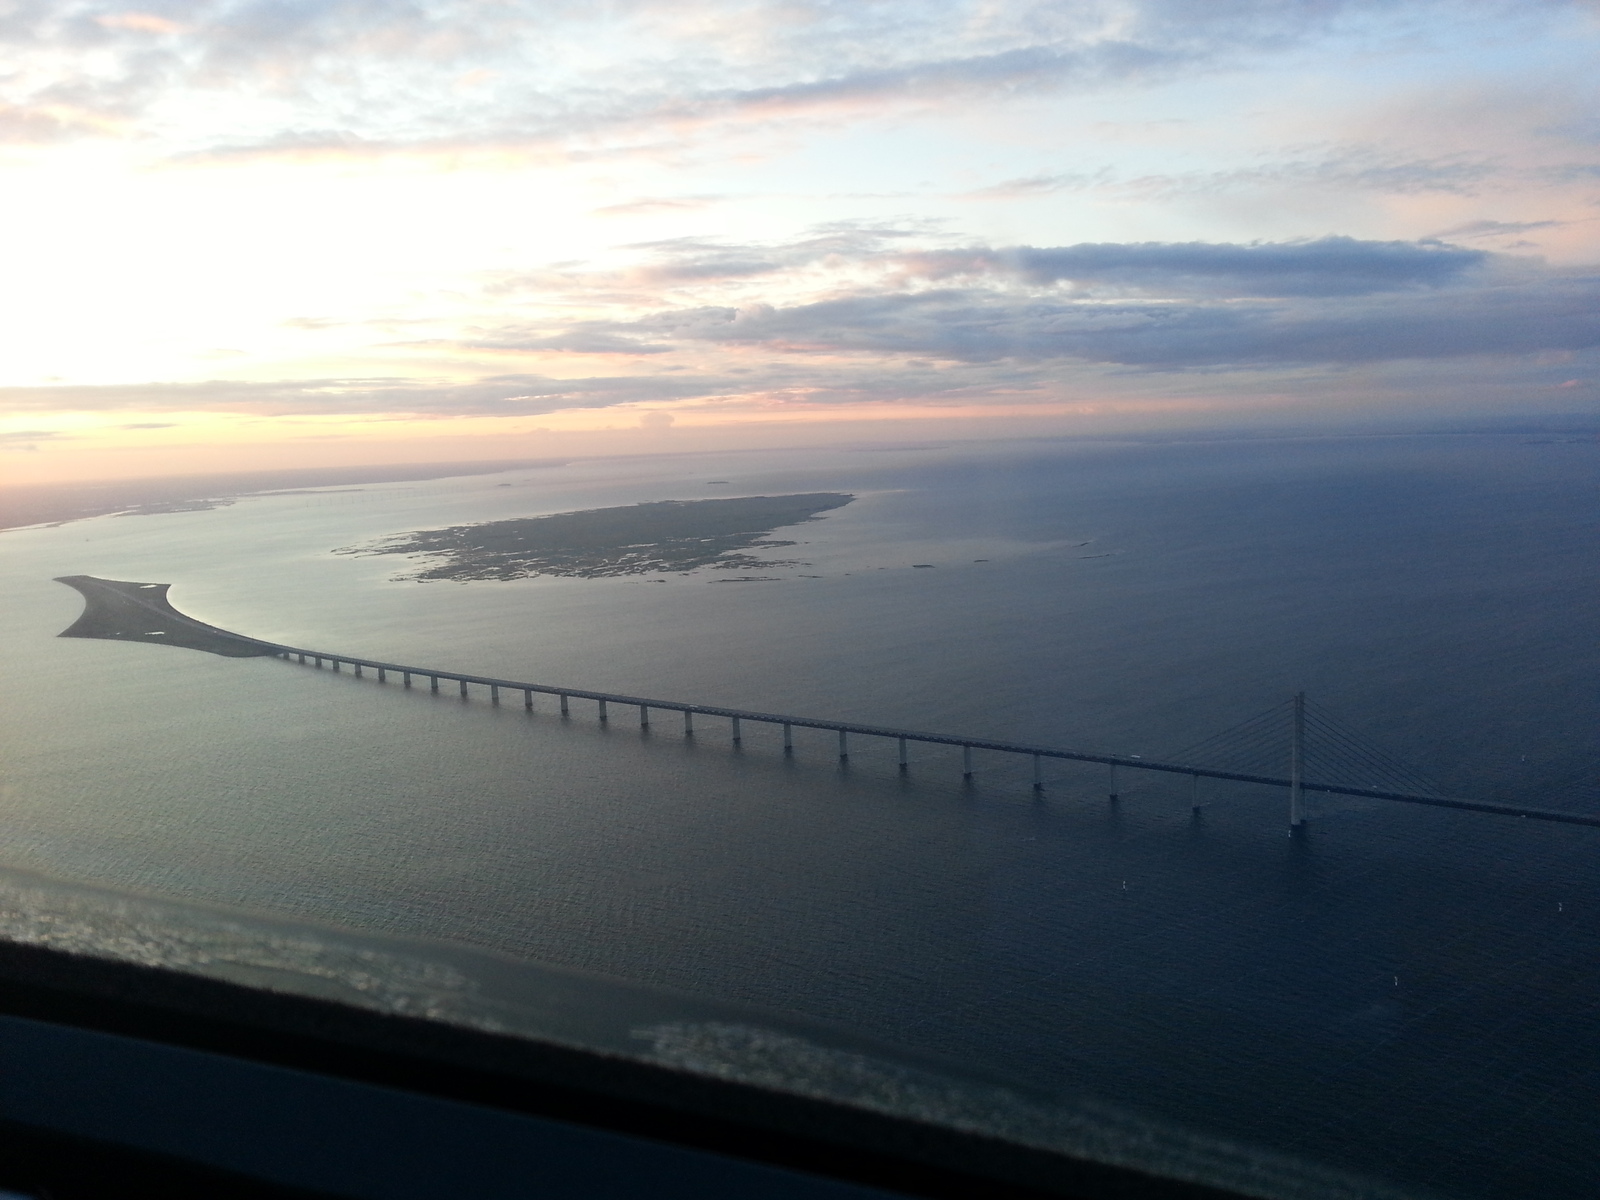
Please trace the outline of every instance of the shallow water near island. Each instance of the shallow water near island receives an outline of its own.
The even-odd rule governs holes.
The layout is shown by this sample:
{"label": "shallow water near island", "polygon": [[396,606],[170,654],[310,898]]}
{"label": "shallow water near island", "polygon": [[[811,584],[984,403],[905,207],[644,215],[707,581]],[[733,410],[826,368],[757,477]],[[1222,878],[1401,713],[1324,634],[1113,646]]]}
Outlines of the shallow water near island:
{"label": "shallow water near island", "polygon": [[[1208,784],[1196,819],[1185,782],[1126,778],[1112,807],[1103,769],[1058,767],[1035,799],[1025,764],[983,759],[965,787],[957,752],[923,747],[902,776],[891,744],[859,744],[841,768],[828,735],[800,731],[787,759],[775,730],[747,726],[739,748],[710,720],[689,740],[665,713],[641,731],[635,713],[490,705],[262,660],[55,637],[82,608],[60,574],[170,583],[177,608],[221,627],[286,644],[558,685],[1148,756],[1170,753],[1305,689],[1347,724],[1464,796],[1600,811],[1579,780],[1598,757],[1600,447],[1489,436],[1010,446],[687,456],[250,498],[210,511],[105,519],[0,534],[6,614],[2,801],[9,864],[103,884],[471,943],[534,959],[822,1018],[1046,1088],[1092,1096],[1213,1133],[1460,1197],[1590,1195],[1589,1148],[1599,1136],[1600,831],[1353,800],[1315,800],[1307,836],[1287,838],[1281,794]],[[776,579],[738,583],[715,572],[467,583],[398,581],[405,559],[334,554],[335,549],[423,529],[640,502],[819,492],[851,493],[855,501],[787,531]]]}

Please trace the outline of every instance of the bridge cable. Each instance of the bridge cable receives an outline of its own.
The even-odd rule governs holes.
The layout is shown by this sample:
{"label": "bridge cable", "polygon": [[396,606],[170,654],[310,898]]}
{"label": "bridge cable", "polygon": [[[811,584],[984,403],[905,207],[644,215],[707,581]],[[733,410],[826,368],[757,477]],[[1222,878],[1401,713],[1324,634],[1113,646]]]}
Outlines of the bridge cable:
{"label": "bridge cable", "polygon": [[1340,774],[1349,770],[1352,779],[1327,778],[1317,782],[1353,784],[1356,777],[1377,775],[1377,781],[1369,785],[1375,789],[1412,791],[1418,794],[1440,796],[1444,792],[1435,781],[1408,763],[1341,725],[1323,707],[1307,702],[1307,730],[1315,736],[1307,740],[1316,748],[1318,757],[1327,759]]}
{"label": "bridge cable", "polygon": [[1189,746],[1170,756],[1171,762],[1195,762],[1198,766],[1200,756],[1229,750],[1228,739],[1236,739],[1242,736],[1251,737],[1258,731],[1251,727],[1259,727],[1269,722],[1280,721],[1287,706],[1280,703],[1265,711],[1257,714]]}
{"label": "bridge cable", "polygon": [[1360,766],[1378,774],[1385,782],[1401,782],[1408,788],[1423,794],[1442,795],[1442,791],[1434,781],[1409,764],[1340,726],[1321,712],[1308,713],[1308,724],[1320,735],[1318,741],[1332,749],[1334,760],[1344,767]]}

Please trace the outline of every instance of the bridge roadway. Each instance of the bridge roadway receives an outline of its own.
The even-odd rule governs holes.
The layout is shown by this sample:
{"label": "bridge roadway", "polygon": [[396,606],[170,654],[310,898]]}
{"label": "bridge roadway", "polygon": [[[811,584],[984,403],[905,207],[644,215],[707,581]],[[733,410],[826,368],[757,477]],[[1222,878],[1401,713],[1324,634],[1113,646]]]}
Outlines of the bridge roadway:
{"label": "bridge roadway", "polygon": [[[1219,770],[1191,764],[1170,763],[1131,755],[1117,755],[798,716],[538,684],[330,654],[260,642],[282,657],[321,666],[325,661],[338,671],[342,665],[377,671],[380,683],[391,673],[400,673],[407,688],[415,677],[429,679],[431,690],[437,691],[440,679],[456,683],[465,699],[469,684],[491,689],[491,700],[498,705],[501,691],[523,692],[526,707],[531,709],[535,693],[557,697],[566,716],[570,698],[597,702],[601,720],[608,720],[607,706],[615,704],[639,709],[641,726],[649,727],[649,715],[654,709],[684,714],[686,734],[692,734],[694,716],[725,718],[731,722],[733,743],[741,742],[743,721],[778,726],[784,730],[784,751],[792,751],[792,728],[809,728],[836,732],[840,738],[840,760],[848,758],[848,736],[855,735],[897,740],[902,768],[907,766],[906,748],[910,742],[959,747],[964,751],[963,775],[973,777],[972,751],[981,750],[1030,756],[1034,764],[1034,787],[1041,788],[1040,768],[1044,759],[1067,760],[1138,770],[1287,788],[1293,784],[1291,778]],[[1600,816],[1538,809],[1305,780],[1300,784],[1302,791],[1353,796],[1570,824],[1600,827]]]}
{"label": "bridge roadway", "polygon": [[[963,751],[963,775],[973,777],[972,753],[977,750],[1031,756],[1035,789],[1043,789],[1041,768],[1045,759],[1104,764],[1115,770],[1130,769],[1292,789],[1292,778],[1227,771],[1125,755],[1108,754],[755,711],[516,681],[308,650],[253,638],[204,623],[173,608],[166,597],[167,585],[125,583],[72,575],[59,579],[82,592],[90,602],[84,617],[63,636],[160,638],[164,645],[180,644],[228,655],[273,656],[340,670],[348,664],[359,678],[365,668],[376,671],[380,683],[396,672],[409,689],[414,678],[426,678],[436,693],[441,679],[456,683],[465,699],[470,685],[489,688],[492,701],[498,705],[501,691],[522,692],[529,710],[537,693],[558,698],[562,715],[568,715],[571,698],[596,702],[602,722],[611,703],[639,709],[641,726],[647,727],[653,709],[683,714],[686,735],[692,735],[695,716],[729,719],[734,744],[741,742],[743,721],[782,727],[785,753],[792,752],[792,729],[807,728],[837,732],[840,760],[849,758],[848,737],[854,735],[897,740],[901,769],[908,768],[907,744],[917,743],[960,747]],[[1301,791],[1360,797],[1600,828],[1600,816],[1303,780],[1299,784]],[[117,626],[118,611],[139,613],[138,627],[160,622],[162,630],[129,632]],[[80,625],[97,617],[109,627],[79,631]]]}

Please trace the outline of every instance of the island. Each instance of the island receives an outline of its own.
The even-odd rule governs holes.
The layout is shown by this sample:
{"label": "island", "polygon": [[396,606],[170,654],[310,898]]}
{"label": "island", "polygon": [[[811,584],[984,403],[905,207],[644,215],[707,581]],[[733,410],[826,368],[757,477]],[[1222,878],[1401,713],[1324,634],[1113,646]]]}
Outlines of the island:
{"label": "island", "polygon": [[770,539],[774,531],[811,521],[856,499],[848,493],[812,493],[795,495],[659,501],[410,532],[363,545],[339,548],[335,553],[358,555],[408,555],[424,560],[419,568],[396,577],[407,580],[504,581],[543,575],[590,578],[690,572],[700,568],[748,570],[805,564],[771,560],[747,552],[796,545],[795,541]]}
{"label": "island", "polygon": [[151,643],[199,650],[226,657],[249,657],[277,655],[282,647],[211,626],[174,609],[168,599],[169,584],[110,580],[84,575],[56,577],[57,581],[77,590],[85,599],[85,609],[77,621],[57,636],[65,638],[86,638]]}

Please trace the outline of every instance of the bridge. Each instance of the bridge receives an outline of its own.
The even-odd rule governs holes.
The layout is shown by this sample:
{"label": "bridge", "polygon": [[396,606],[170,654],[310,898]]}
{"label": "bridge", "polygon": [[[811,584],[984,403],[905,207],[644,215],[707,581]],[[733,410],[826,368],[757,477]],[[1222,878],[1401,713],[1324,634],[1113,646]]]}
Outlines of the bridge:
{"label": "bridge", "polygon": [[[908,749],[914,743],[961,748],[963,778],[973,779],[977,750],[1031,759],[1034,791],[1044,791],[1044,763],[1061,760],[1104,765],[1109,769],[1109,798],[1116,802],[1124,772],[1147,772],[1188,777],[1196,812],[1200,779],[1212,779],[1285,789],[1290,832],[1305,826],[1307,794],[1338,795],[1469,811],[1533,820],[1600,827],[1600,815],[1497,804],[1442,795],[1412,769],[1348,731],[1302,694],[1189,748],[1170,761],[742,709],[536,683],[436,669],[285,645],[228,631],[180,613],[166,598],[170,585],[108,580],[79,575],[57,578],[86,597],[84,614],[58,636],[134,641],[183,647],[231,657],[272,657],[322,669],[388,684],[393,676],[405,690],[427,683],[431,694],[453,684],[464,701],[474,687],[494,705],[518,696],[532,712],[537,695],[555,699],[562,717],[570,717],[574,700],[594,704],[598,721],[609,722],[612,707],[636,710],[640,728],[649,729],[658,713],[681,718],[684,737],[696,737],[696,718],[725,722],[732,745],[741,745],[746,723],[781,727],[784,754],[794,754],[793,731],[799,727],[836,733],[839,761],[849,761],[852,737],[890,740],[897,744],[899,770],[909,771]],[[1336,773],[1377,780],[1371,785],[1328,781]],[[1286,774],[1260,769],[1261,761],[1275,758],[1288,768]]]}

